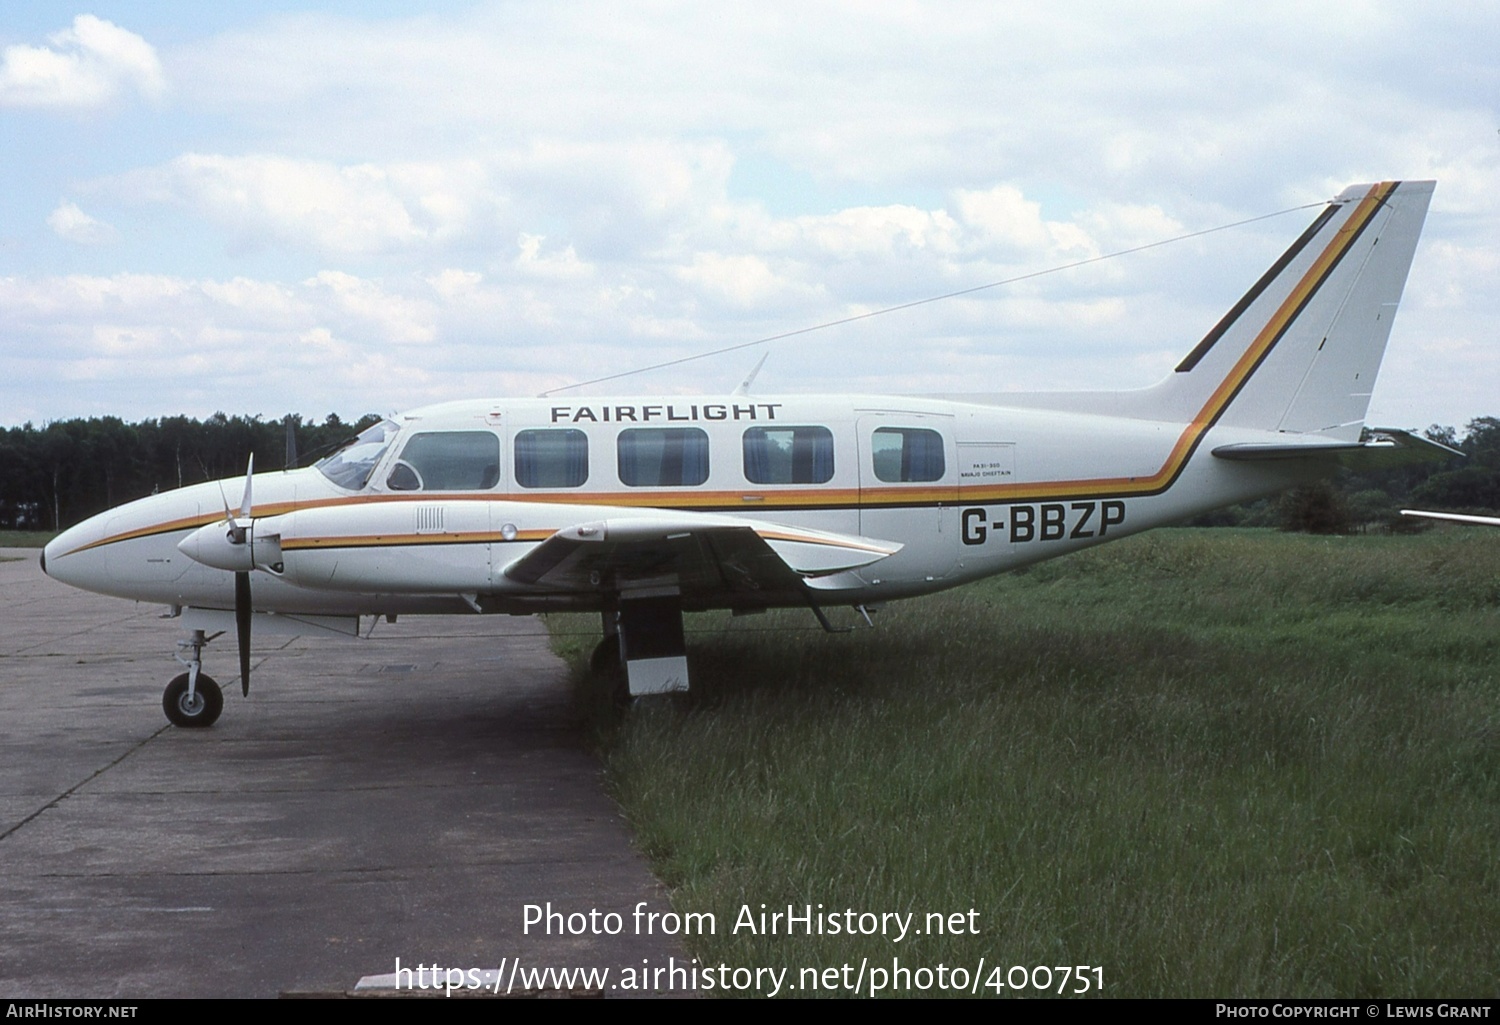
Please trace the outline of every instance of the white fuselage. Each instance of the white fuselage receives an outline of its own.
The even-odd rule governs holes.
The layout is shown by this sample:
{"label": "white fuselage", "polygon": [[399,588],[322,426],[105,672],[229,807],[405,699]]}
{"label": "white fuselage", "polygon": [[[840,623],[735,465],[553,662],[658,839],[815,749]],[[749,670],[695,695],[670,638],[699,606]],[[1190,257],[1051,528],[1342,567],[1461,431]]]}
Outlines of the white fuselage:
{"label": "white fuselage", "polygon": [[[319,468],[259,474],[253,481],[256,531],[279,538],[278,570],[255,573],[256,610],[338,615],[596,608],[594,596],[540,588],[508,578],[504,570],[554,533],[575,524],[655,514],[708,515],[898,543],[900,550],[867,566],[810,579],[821,602],[860,604],[936,591],[1284,488],[1309,474],[1300,464],[1229,463],[1208,454],[1215,445],[1267,439],[1260,431],[913,398],[846,396],[738,397],[586,399],[449,403],[402,416],[361,484],[339,487]],[[192,532],[224,520],[244,481],[225,479],[152,496],[101,514],[63,533],[47,549],[47,572],[79,587],[133,599],[204,608],[233,607],[233,576],[189,557],[178,547]],[[466,479],[428,483],[400,468],[445,439],[453,435],[480,452],[494,451],[498,464]],[[689,442],[691,467],[637,466],[629,445]],[[792,468],[790,448],[809,440],[817,451]],[[696,605],[740,605],[744,597],[693,599]],[[806,595],[766,595],[769,604],[800,604]],[[538,472],[535,454],[569,466]],[[454,473],[427,457],[427,477]]]}

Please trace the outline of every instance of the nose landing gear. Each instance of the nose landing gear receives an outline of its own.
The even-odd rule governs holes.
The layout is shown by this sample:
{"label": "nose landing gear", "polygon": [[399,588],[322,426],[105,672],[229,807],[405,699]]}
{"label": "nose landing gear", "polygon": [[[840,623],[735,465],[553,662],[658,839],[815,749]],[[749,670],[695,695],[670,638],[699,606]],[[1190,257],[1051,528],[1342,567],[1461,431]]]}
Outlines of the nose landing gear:
{"label": "nose landing gear", "polygon": [[[174,657],[188,668],[188,672],[178,675],[166,687],[163,697],[163,709],[172,725],[184,728],[201,728],[212,726],[223,710],[223,693],[215,680],[201,672],[201,651],[207,640],[203,631],[195,629],[189,639],[178,642],[179,653]],[[185,658],[181,651],[189,652]]]}

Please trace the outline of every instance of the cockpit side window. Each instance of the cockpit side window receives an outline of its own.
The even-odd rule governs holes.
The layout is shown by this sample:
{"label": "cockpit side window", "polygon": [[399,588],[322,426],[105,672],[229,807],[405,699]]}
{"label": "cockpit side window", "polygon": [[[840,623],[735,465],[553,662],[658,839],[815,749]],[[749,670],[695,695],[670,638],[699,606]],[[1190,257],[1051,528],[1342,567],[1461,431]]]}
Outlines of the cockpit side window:
{"label": "cockpit side window", "polygon": [[492,489],[500,480],[500,454],[498,436],[487,431],[418,432],[407,441],[386,480],[386,487],[399,491],[471,491]]}
{"label": "cockpit side window", "polygon": [[315,467],[332,483],[345,490],[358,491],[365,486],[371,474],[384,455],[399,427],[394,421],[384,420],[366,429],[342,449],[316,463]]}

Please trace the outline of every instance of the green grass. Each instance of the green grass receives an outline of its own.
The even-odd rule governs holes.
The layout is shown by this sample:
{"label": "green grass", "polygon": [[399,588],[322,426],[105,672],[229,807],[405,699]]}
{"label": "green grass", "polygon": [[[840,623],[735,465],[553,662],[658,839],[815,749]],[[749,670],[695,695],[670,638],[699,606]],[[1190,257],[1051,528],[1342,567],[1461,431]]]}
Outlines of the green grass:
{"label": "green grass", "polygon": [[0,530],[0,547],[42,548],[57,535],[53,532],[35,531]]}
{"label": "green grass", "polygon": [[[1500,962],[1500,534],[1441,530],[1414,537],[1309,538],[1256,531],[1177,530],[1135,538],[967,588],[887,607],[874,631],[825,636],[806,613],[689,617],[694,694],[594,716],[613,789],[680,912],[714,912],[719,931],[688,942],[704,962],[791,968],[874,964],[1102,966],[1107,996],[1495,996]],[[824,903],[827,910],[978,913],[979,935],[881,938],[730,935],[738,909]],[[566,637],[577,659],[588,646]]]}

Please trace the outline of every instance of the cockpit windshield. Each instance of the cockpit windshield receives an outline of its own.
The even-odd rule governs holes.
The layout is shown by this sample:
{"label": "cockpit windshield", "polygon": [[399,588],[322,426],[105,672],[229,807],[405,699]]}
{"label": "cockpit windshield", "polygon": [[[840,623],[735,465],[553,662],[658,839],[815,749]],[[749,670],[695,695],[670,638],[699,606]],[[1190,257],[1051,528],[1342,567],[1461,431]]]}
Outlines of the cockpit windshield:
{"label": "cockpit windshield", "polygon": [[338,487],[353,491],[362,489],[399,429],[397,424],[389,420],[384,420],[367,429],[339,451],[314,464],[319,471]]}

